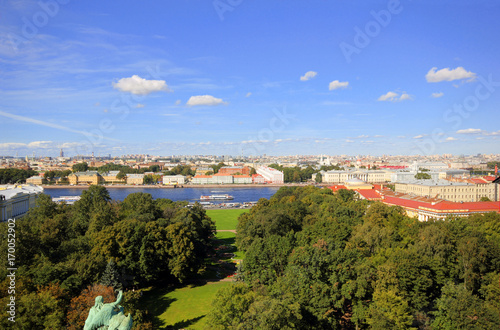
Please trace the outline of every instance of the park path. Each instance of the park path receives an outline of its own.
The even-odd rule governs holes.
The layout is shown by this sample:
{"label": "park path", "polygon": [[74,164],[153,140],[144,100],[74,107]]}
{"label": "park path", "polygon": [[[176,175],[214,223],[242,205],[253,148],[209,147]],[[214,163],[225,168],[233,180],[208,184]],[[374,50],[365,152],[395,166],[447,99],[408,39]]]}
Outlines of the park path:
{"label": "park path", "polygon": [[217,232],[229,232],[236,233],[236,230],[217,230]]}

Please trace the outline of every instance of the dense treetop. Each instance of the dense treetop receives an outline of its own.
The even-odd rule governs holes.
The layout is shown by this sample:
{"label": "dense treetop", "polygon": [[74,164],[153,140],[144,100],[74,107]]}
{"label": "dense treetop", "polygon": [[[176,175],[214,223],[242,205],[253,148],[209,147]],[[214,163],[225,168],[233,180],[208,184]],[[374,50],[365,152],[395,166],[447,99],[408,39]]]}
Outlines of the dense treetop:
{"label": "dense treetop", "polygon": [[[20,298],[16,305],[20,315],[15,326],[34,329],[51,328],[58,329],[77,322],[72,310],[68,310],[68,302],[82,294],[82,290],[99,283],[127,289],[133,287],[140,288],[159,281],[166,283],[179,283],[203,270],[205,257],[212,249],[210,240],[216,227],[199,204],[187,209],[187,202],[175,202],[165,199],[153,199],[150,194],[132,193],[122,202],[111,201],[108,191],[103,186],[92,186],[81,194],[80,200],[73,205],[55,204],[48,195],[40,195],[36,207],[30,210],[27,216],[16,221],[16,296]],[[7,224],[3,222],[0,226],[0,257],[7,261]],[[7,271],[4,266],[0,271],[1,282],[0,299],[5,307],[9,297],[6,289],[8,285]],[[0,328],[8,328],[12,325],[5,317],[0,319]],[[41,308],[34,320],[29,320],[29,315],[37,305]],[[142,322],[135,323],[140,330]],[[134,293],[126,293],[126,298]]]}
{"label": "dense treetop", "polygon": [[499,329],[500,293],[499,280],[500,258],[500,214],[493,213],[462,218],[451,218],[441,221],[420,222],[405,215],[404,210],[398,207],[390,207],[378,202],[356,201],[353,192],[344,190],[333,193],[328,189],[309,187],[292,188],[286,187],[281,189],[269,200],[261,200],[251,211],[240,216],[237,232],[237,246],[245,252],[245,259],[238,273],[240,283],[219,292],[212,312],[208,315],[210,325],[216,329],[258,328],[263,329],[369,329],[431,329]]}

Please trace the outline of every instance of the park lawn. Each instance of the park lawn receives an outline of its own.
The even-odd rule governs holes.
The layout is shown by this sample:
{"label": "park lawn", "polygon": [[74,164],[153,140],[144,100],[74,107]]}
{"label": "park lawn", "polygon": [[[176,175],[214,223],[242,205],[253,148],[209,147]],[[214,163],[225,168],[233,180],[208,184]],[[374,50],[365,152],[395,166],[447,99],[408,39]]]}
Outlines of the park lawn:
{"label": "park lawn", "polygon": [[215,222],[217,230],[236,230],[237,225],[238,221],[238,218],[241,214],[249,211],[249,209],[216,209],[214,210],[207,210],[206,212],[209,217]]}
{"label": "park lawn", "polygon": [[224,245],[230,245],[234,246],[234,250],[232,252],[235,254],[234,259],[244,259],[244,252],[240,251],[238,251],[235,244],[235,240],[236,234],[232,232],[217,232],[216,238],[219,240],[222,240]]}
{"label": "park lawn", "polygon": [[215,294],[220,289],[229,286],[233,282],[212,282],[201,286],[196,286],[190,285],[170,291],[158,288],[154,288],[144,294],[143,300],[146,304],[149,311],[158,318],[161,324],[157,325],[161,328],[178,329],[204,329],[206,325],[205,315],[210,311]]}

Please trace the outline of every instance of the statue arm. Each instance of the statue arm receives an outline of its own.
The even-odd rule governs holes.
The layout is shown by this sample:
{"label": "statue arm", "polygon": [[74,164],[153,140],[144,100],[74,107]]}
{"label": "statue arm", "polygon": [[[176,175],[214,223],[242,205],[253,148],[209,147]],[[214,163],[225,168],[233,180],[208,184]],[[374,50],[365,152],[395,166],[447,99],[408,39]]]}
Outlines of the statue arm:
{"label": "statue arm", "polygon": [[122,290],[119,290],[119,291],[116,302],[113,303],[114,307],[115,306],[119,305],[122,299],[123,295]]}

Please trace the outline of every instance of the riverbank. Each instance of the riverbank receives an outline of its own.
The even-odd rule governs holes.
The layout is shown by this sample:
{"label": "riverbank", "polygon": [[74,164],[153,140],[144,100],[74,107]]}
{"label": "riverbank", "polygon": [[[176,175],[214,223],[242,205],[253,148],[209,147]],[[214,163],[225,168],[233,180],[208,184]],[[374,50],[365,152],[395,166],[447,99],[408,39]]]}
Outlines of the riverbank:
{"label": "riverbank", "polygon": [[[165,189],[199,188],[260,188],[269,187],[298,186],[302,186],[311,185],[308,183],[287,183],[283,184],[214,184],[198,185],[188,184],[173,186],[175,185],[101,185],[108,189],[132,188]],[[84,189],[90,187],[87,185],[40,185],[45,189],[60,189],[62,188],[67,189],[76,188],[80,188]],[[317,186],[325,187],[331,184],[317,184]]]}

